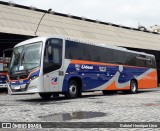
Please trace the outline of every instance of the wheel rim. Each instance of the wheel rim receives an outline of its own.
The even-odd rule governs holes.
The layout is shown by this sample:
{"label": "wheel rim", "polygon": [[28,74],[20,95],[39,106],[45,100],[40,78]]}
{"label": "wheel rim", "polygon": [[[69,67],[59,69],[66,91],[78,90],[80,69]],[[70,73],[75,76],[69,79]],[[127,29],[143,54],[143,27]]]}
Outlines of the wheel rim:
{"label": "wheel rim", "polygon": [[69,94],[70,92],[71,96],[75,96],[77,91],[77,87],[74,85],[70,85],[69,90]]}
{"label": "wheel rim", "polygon": [[133,83],[132,82],[131,87],[132,92],[136,92],[136,85],[137,84]]}

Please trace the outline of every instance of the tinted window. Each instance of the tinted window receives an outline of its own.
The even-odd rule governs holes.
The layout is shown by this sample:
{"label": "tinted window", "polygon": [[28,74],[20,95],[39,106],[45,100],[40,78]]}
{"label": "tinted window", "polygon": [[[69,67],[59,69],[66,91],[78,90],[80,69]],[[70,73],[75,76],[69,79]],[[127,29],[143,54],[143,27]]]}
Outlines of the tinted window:
{"label": "tinted window", "polygon": [[153,59],[149,58],[144,55],[139,55],[131,52],[127,52],[119,50],[107,48],[97,46],[93,45],[85,44],[83,43],[66,40],[66,45],[65,56],[67,59],[71,59],[84,60],[98,62],[103,62],[116,64],[120,64],[133,66],[150,67],[150,68],[153,67],[155,68],[154,63],[155,63]]}

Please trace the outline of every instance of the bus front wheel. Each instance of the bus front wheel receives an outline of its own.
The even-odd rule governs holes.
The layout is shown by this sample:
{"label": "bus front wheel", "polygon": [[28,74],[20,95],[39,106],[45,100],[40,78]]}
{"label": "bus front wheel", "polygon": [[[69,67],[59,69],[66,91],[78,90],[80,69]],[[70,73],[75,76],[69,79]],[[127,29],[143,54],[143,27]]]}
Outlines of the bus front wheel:
{"label": "bus front wheel", "polygon": [[66,98],[76,98],[78,95],[78,85],[76,81],[72,80],[71,80],[68,85],[68,90],[65,95]]}
{"label": "bus front wheel", "polygon": [[50,99],[53,94],[51,93],[39,93],[40,97],[43,99]]}
{"label": "bus front wheel", "polygon": [[131,79],[130,86],[130,93],[132,94],[136,94],[138,89],[138,87],[136,81],[132,80]]}

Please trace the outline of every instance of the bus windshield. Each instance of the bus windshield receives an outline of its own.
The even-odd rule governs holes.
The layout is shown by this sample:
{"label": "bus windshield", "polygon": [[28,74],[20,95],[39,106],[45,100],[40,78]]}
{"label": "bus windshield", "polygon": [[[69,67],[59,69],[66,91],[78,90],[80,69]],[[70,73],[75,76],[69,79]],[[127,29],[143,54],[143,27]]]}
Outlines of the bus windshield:
{"label": "bus windshield", "polygon": [[27,71],[31,69],[33,69],[40,66],[41,54],[42,42],[38,42],[36,43],[30,44],[22,46],[21,46],[14,48],[9,69],[9,73],[12,74],[16,73],[16,72],[24,70]]}

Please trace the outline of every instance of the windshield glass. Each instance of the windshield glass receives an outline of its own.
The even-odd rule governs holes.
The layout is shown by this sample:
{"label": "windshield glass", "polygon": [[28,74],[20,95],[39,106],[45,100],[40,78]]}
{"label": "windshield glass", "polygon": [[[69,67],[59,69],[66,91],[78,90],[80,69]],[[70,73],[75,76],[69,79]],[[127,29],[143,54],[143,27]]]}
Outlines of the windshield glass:
{"label": "windshield glass", "polygon": [[27,70],[35,68],[40,66],[41,50],[42,46],[42,42],[36,42],[38,43],[30,44],[14,48],[13,53],[11,60],[10,67],[10,73],[12,73],[23,70]]}

